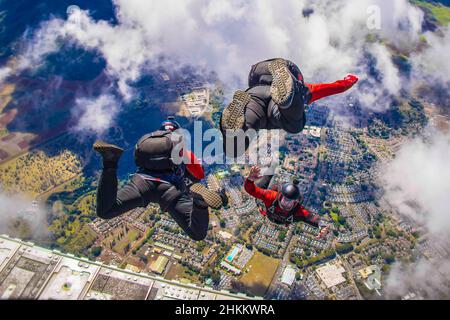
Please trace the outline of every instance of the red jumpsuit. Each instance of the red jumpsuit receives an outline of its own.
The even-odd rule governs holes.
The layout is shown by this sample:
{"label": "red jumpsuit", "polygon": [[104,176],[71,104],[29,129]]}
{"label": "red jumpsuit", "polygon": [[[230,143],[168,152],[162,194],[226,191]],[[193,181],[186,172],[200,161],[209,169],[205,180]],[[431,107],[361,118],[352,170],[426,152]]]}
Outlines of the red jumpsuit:
{"label": "red jumpsuit", "polygon": [[316,101],[323,98],[333,95],[342,93],[348,90],[359,80],[355,75],[350,75],[343,79],[344,80],[339,80],[332,83],[328,83],[312,84],[305,83],[309,90],[310,94],[310,98],[307,104],[311,104]]}
{"label": "red jumpsuit", "polygon": [[[278,192],[274,190],[264,189],[257,187],[253,181],[246,179],[244,186],[246,192],[255,198],[263,201],[266,208],[270,208],[278,196]],[[317,227],[320,219],[318,215],[312,213],[307,210],[302,206],[299,206],[296,211],[294,215],[294,221],[299,220],[303,220]],[[275,212],[286,215],[289,214],[284,211],[278,206],[275,208]],[[260,211],[265,216],[267,215],[267,211]]]}

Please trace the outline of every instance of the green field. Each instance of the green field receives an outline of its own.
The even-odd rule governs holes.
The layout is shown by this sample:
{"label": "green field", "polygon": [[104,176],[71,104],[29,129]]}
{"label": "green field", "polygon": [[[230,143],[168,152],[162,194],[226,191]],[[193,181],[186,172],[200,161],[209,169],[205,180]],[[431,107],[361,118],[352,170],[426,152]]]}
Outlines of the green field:
{"label": "green field", "polygon": [[[133,247],[133,243],[137,240],[139,235],[139,231],[131,228],[127,232],[124,227],[120,227],[122,228],[118,228],[107,238],[103,242],[105,246],[110,247],[112,246],[112,250],[120,254],[125,254],[129,252]],[[128,250],[125,250],[127,246],[129,246]]]}
{"label": "green field", "polygon": [[427,1],[419,0],[414,0],[413,3],[417,4],[417,5],[430,11],[432,15],[441,25],[446,26],[450,23],[450,7],[441,4],[435,3],[431,3]]}
{"label": "green field", "polygon": [[339,215],[336,213],[332,211],[331,210],[330,215],[335,223],[339,223]]}
{"label": "green field", "polygon": [[269,257],[257,251],[247,265],[249,272],[243,275],[240,280],[246,287],[248,291],[257,296],[264,296],[275,274],[279,264],[280,260]]}

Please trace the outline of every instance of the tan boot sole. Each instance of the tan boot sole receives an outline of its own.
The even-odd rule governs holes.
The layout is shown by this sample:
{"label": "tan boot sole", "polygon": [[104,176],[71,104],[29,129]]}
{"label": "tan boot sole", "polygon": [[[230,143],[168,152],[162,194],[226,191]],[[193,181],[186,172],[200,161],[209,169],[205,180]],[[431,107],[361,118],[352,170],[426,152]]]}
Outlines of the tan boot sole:
{"label": "tan boot sole", "polygon": [[196,183],[198,184],[195,184],[190,187],[190,191],[199,195],[202,196],[203,200],[208,204],[208,206],[214,209],[220,209],[223,205],[222,199],[218,193],[211,191],[204,186],[204,185],[200,184]]}
{"label": "tan boot sole", "polygon": [[225,108],[222,114],[221,124],[222,130],[236,130],[243,129],[245,125],[245,109],[251,99],[250,95],[248,93],[239,90],[234,94],[232,102]]}
{"label": "tan boot sole", "polygon": [[100,153],[107,152],[107,151],[111,151],[115,154],[120,155],[125,151],[123,149],[117,146],[103,142],[104,141],[96,141],[93,146],[94,150]]}
{"label": "tan boot sole", "polygon": [[269,64],[268,68],[272,75],[273,79],[271,90],[271,95],[273,100],[276,104],[281,105],[286,104],[292,96],[294,87],[292,77],[288,69],[285,61],[281,59],[277,59]]}

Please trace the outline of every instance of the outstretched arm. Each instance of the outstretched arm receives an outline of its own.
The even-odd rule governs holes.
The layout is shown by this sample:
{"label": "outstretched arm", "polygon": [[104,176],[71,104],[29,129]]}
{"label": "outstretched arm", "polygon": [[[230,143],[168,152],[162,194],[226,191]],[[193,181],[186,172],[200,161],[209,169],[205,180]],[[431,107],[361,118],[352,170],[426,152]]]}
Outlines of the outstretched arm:
{"label": "outstretched arm", "polygon": [[245,180],[244,187],[245,191],[253,197],[263,201],[267,201],[268,199],[268,193],[272,190],[267,190],[260,188],[255,185],[254,181],[250,180],[248,178]]}
{"label": "outstretched arm", "polygon": [[252,196],[256,198],[265,202],[268,201],[272,201],[274,200],[276,196],[276,192],[272,190],[268,190],[257,187],[254,182],[260,178],[260,168],[257,166],[253,166],[255,167],[252,167],[249,175],[244,184],[244,188],[248,194],[249,193]]}
{"label": "outstretched arm", "polygon": [[307,210],[303,207],[300,208],[300,213],[304,218],[307,223],[317,228],[320,228],[320,232],[318,236],[315,238],[319,239],[324,237],[328,232],[328,228],[320,216]]}
{"label": "outstretched arm", "polygon": [[342,80],[339,80],[333,83],[309,84],[305,83],[309,90],[309,94],[310,98],[307,104],[310,104],[320,99],[333,95],[342,93],[350,89],[353,85],[357,83],[359,79],[353,75],[349,75]]}
{"label": "outstretched arm", "polygon": [[303,217],[307,223],[315,227],[319,227],[320,217],[320,216],[307,210],[303,207],[300,208],[300,213]]}

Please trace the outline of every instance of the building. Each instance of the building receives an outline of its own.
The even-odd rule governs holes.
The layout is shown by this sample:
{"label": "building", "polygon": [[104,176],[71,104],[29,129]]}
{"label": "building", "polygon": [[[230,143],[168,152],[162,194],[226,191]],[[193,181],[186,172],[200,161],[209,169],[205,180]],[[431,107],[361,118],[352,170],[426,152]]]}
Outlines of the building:
{"label": "building", "polygon": [[225,231],[220,230],[218,233],[218,236],[224,240],[227,241],[227,240],[231,240],[233,236],[233,235]]}
{"label": "building", "polygon": [[153,262],[150,266],[150,270],[155,273],[159,274],[163,274],[166,267],[169,261],[169,260],[167,257],[163,256],[159,256],[156,261]]}
{"label": "building", "polygon": [[131,271],[135,273],[139,273],[140,272],[140,268],[137,267],[131,264],[127,264],[126,267],[126,269]]}
{"label": "building", "polygon": [[342,274],[347,271],[339,264],[326,263],[325,265],[317,269],[316,272],[319,277],[325,284],[327,288],[330,288],[340,284],[346,281]]}
{"label": "building", "polygon": [[295,269],[291,266],[290,265],[286,267],[282,275],[281,282],[285,284],[290,286],[294,283],[295,279],[296,273]]}
{"label": "building", "polygon": [[235,274],[236,275],[240,275],[242,271],[237,268],[233,266],[226,262],[222,261],[220,265],[221,265],[221,267]]}
{"label": "building", "polygon": [[367,275],[366,280],[364,283],[366,287],[370,290],[375,290],[380,297],[381,295],[382,294],[378,291],[382,288],[381,281],[381,271],[379,267],[375,265],[365,268],[366,273],[364,275],[368,274]]}
{"label": "building", "polygon": [[199,116],[208,108],[209,104],[210,94],[208,88],[197,88],[190,92],[191,93],[186,94],[181,97],[182,101],[186,104],[188,110],[192,116]]}
{"label": "building", "polygon": [[362,279],[366,279],[376,270],[374,269],[378,267],[374,265],[373,266],[369,266],[358,270],[358,272]]}
{"label": "building", "polygon": [[53,250],[42,248],[30,243],[0,235],[0,300],[9,299],[44,300],[174,300],[231,300],[250,299],[246,296],[241,294],[232,294],[226,291],[217,291],[209,288],[167,280],[148,274],[143,273],[139,274],[126,270],[66,254]]}

